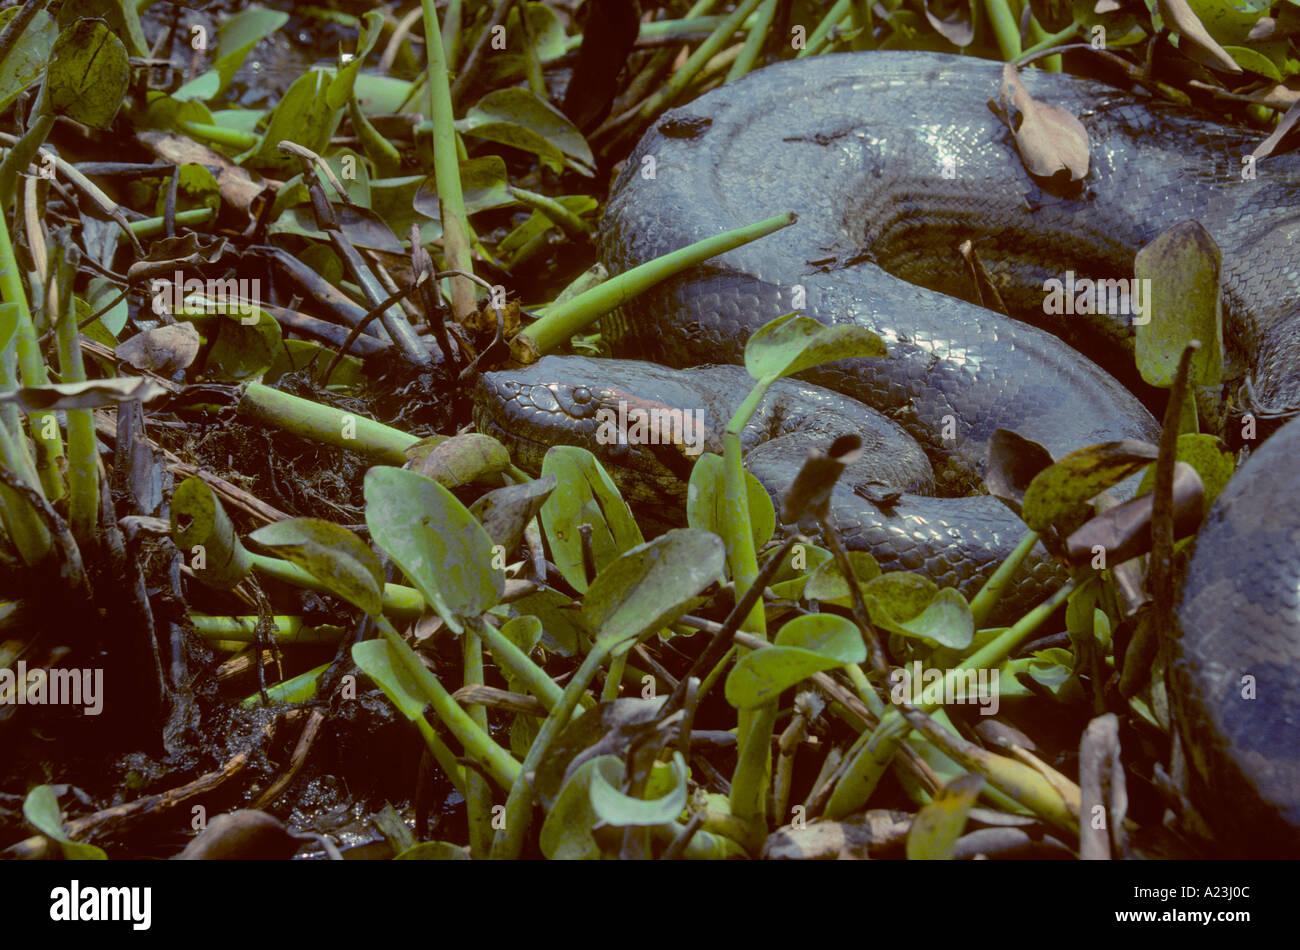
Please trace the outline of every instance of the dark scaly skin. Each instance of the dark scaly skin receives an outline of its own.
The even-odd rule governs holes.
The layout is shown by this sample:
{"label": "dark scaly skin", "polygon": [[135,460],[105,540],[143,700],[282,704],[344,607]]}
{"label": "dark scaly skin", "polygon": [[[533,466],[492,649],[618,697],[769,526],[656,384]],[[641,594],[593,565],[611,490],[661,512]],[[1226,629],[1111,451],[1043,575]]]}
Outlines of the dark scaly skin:
{"label": "dark scaly skin", "polygon": [[[1037,440],[1058,456],[1084,445],[1122,437],[1152,438],[1154,420],[1115,381],[1048,335],[895,278],[880,268],[958,296],[969,292],[956,244],[970,238],[1015,313],[1039,310],[1046,276],[1129,277],[1134,252],[1172,224],[1194,217],[1212,234],[1223,254],[1223,300],[1232,369],[1251,373],[1259,402],[1275,408],[1300,405],[1300,247],[1300,156],[1279,156],[1260,164],[1254,181],[1241,180],[1242,157],[1253,149],[1257,134],[1223,127],[1071,77],[1022,73],[1030,93],[1080,116],[1092,138],[1092,167],[1084,194],[1071,200],[1043,193],[1025,173],[1008,132],[984,105],[997,91],[1000,66],[969,59],[911,51],[833,56],[776,65],[666,115],[638,146],[611,197],[601,235],[601,257],[615,273],[713,234],[792,209],[800,214],[797,225],[681,274],[638,297],[604,327],[617,352],[679,366],[740,359],[748,333],[797,304],[823,322],[860,322],[883,335],[893,360],[836,364],[804,375],[890,412],[931,450],[951,449],[956,472],[973,481],[982,473],[987,439],[1000,426]],[[1300,483],[1286,467],[1270,474],[1262,452],[1230,486],[1267,518],[1253,526],[1225,502],[1216,508],[1191,565],[1180,621],[1184,632],[1172,691],[1179,729],[1195,751],[1202,809],[1233,851],[1294,855],[1300,783],[1294,782],[1300,696],[1295,576],[1300,557]],[[1116,372],[1129,365],[1126,328],[1073,317],[1056,321],[1053,330]],[[1237,671],[1253,672],[1269,692],[1250,706],[1237,700]],[[946,415],[958,423],[955,446],[939,438]],[[869,533],[876,515],[864,504],[856,518]],[[1277,436],[1296,455],[1295,425]],[[654,158],[654,179],[643,178],[647,156]],[[1253,625],[1239,642],[1243,616]]]}
{"label": "dark scaly skin", "polygon": [[[1300,852],[1300,487],[1294,469],[1300,457],[1300,421],[1292,421],[1273,436],[1240,468],[1213,506],[1196,539],[1196,553],[1185,576],[1177,612],[1182,634],[1176,645],[1171,679],[1173,707],[1186,742],[1195,792],[1227,853],[1243,857],[1298,857]],[[1254,698],[1246,698],[1246,676],[1253,677]]]}
{"label": "dark scaly skin", "polygon": [[[840,435],[857,434],[863,441],[863,457],[842,475],[831,498],[831,519],[849,548],[871,551],[883,569],[916,571],[971,598],[1028,529],[1005,505],[988,495],[956,498],[931,497],[932,473],[923,452],[896,424],[856,401],[797,379],[774,383],[741,436],[745,467],[765,486],[778,508],[811,448],[824,448]],[[595,440],[597,407],[615,407],[620,397],[634,404],[654,402],[682,409],[703,409],[711,437],[705,450],[721,454],[724,427],[754,382],[741,366],[710,366],[677,371],[642,361],[547,356],[531,367],[483,374],[475,390],[475,421],[479,430],[503,440],[521,466],[538,472],[546,449],[555,444],[580,445],[600,457],[629,502],[668,503],[681,518],[686,484],[648,449],[620,450]],[[1062,583],[1066,574],[1040,548],[999,606],[995,621],[1011,623]],[[903,493],[885,509],[874,505],[855,491],[876,482]]]}
{"label": "dark scaly skin", "polygon": [[[641,503],[685,502],[687,484],[647,446],[601,443],[600,410],[618,411],[620,401],[631,407],[662,407],[701,413],[706,435],[698,449],[721,455],[726,425],[753,382],[741,366],[727,365],[678,370],[634,360],[606,360],[575,356],[547,357],[527,368],[483,374],[475,389],[475,421],[479,430],[505,441],[519,465],[537,472],[547,449],[556,443],[582,446],[603,459],[628,500]],[[883,483],[909,491],[928,492],[934,488],[931,465],[914,441],[896,424],[857,401],[818,387],[784,379],[771,387],[740,436],[746,467],[774,493],[787,487],[812,444],[826,445],[843,435],[856,434],[864,441],[864,457],[844,475],[849,484]]]}

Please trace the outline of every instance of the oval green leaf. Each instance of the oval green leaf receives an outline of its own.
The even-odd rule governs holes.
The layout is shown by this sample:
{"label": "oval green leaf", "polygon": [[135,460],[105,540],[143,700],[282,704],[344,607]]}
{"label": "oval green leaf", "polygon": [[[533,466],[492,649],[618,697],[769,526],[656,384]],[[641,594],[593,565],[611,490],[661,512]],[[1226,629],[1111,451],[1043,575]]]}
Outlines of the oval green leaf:
{"label": "oval green leaf", "polygon": [[498,602],[504,590],[504,574],[492,567],[493,543],[484,528],[446,488],[419,474],[395,468],[382,466],[369,469],[363,481],[367,523],[375,543],[397,564],[452,631],[460,634],[464,629],[459,617],[477,616]]}
{"label": "oval green leaf", "polygon": [[250,539],[275,550],[277,554],[305,569],[324,584],[329,590],[373,616],[381,611],[384,579],[382,566],[377,556],[359,537],[341,526],[320,519],[295,518],[265,526],[250,535]]}

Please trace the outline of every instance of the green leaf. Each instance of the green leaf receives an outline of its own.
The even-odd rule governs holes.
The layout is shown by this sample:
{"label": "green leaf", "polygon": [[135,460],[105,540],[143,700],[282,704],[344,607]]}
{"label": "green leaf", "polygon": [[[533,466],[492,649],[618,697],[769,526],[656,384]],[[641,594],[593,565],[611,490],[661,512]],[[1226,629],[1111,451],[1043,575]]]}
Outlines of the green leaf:
{"label": "green leaf", "polygon": [[[547,232],[558,227],[543,211],[534,211],[526,220],[516,227],[495,246],[496,253],[505,257],[512,267],[529,249],[542,242]],[[598,207],[598,202],[589,196],[577,195],[575,196],[560,196],[556,198],[559,204],[576,216],[580,216]]]}
{"label": "green leaf", "polygon": [[573,169],[587,176],[594,174],[594,157],[584,137],[566,116],[529,90],[520,88],[504,88],[491,91],[469,109],[464,119],[456,123],[457,131],[479,138],[497,142],[537,154],[545,164],[557,171],[562,170],[566,159]]}
{"label": "green leaf", "polygon": [[382,610],[383,568],[377,556],[359,537],[341,526],[323,520],[310,518],[295,518],[265,526],[250,534],[250,539],[271,548],[280,556],[302,567],[325,585],[329,590],[373,616]]}
{"label": "green leaf", "polygon": [[238,294],[223,295],[186,296],[184,305],[175,316],[193,322],[210,343],[204,367],[206,373],[221,381],[240,382],[258,377],[270,367],[281,347],[282,333],[278,321],[256,306],[244,306],[235,300]]}
{"label": "green leaf", "polygon": [[1137,253],[1134,263],[1135,274],[1142,287],[1149,288],[1147,312],[1136,323],[1136,361],[1143,379],[1150,384],[1167,388],[1172,384],[1183,349],[1192,338],[1201,341],[1201,349],[1191,356],[1190,379],[1193,385],[1214,386],[1223,381],[1224,352],[1220,284],[1220,251],[1213,239],[1197,221],[1188,220],[1170,228]]}
{"label": "green leaf", "polygon": [[[687,500],[687,520],[690,527],[710,531],[721,536],[726,517],[724,460],[716,454],[706,452],[698,459],[691,472]],[[776,522],[775,510],[769,494],[755,476],[745,470],[744,474],[754,547],[759,550],[774,535]]]}
{"label": "green leaf", "polygon": [[[492,155],[474,158],[459,163],[464,205],[468,214],[514,205],[518,202],[510,190],[508,173],[504,160],[499,156]],[[428,175],[421,180],[412,203],[415,210],[433,220],[439,222],[439,236],[441,232],[441,208],[434,175]]]}
{"label": "green leaf", "polygon": [[[1204,508],[1207,512],[1235,471],[1235,457],[1216,436],[1202,433],[1184,433],[1178,437],[1174,460],[1185,462],[1193,466],[1200,477],[1204,488]],[[1155,467],[1151,466],[1144,474],[1137,493],[1142,494],[1153,489]]]}
{"label": "green leaf", "polygon": [[319,154],[326,151],[330,139],[341,120],[342,109],[329,106],[327,95],[332,79],[326,71],[310,70],[298,78],[272,110],[267,128],[260,143],[248,153],[239,157],[240,162],[278,171],[300,170],[298,157],[279,152],[279,141],[286,140],[297,143]]}
{"label": "green leaf", "polygon": [[827,326],[812,318],[792,313],[772,320],[752,335],[746,344],[745,364],[750,376],[756,380],[774,380],[829,361],[860,357],[888,357],[886,347],[879,336],[866,328],[854,325]]}
{"label": "green leaf", "polygon": [[[121,295],[117,285],[102,277],[92,277],[88,283],[84,301],[89,305],[88,316],[99,311]],[[125,326],[129,313],[128,298],[123,297],[98,318],[97,322],[115,338]]]}
{"label": "green leaf", "polygon": [[212,68],[179,88],[171,95],[178,100],[198,99],[207,100],[216,98],[227,90],[235,74],[255,45],[261,40],[279,30],[290,18],[286,12],[251,6],[222,21],[218,29],[218,39]]}
{"label": "green leaf", "polygon": [[25,819],[44,834],[60,844],[65,858],[69,860],[106,860],[107,856],[103,850],[95,846],[72,841],[63,830],[62,816],[54,790],[48,785],[41,785],[31,790],[24,801],[23,810]]}
{"label": "green leaf", "polygon": [[[262,382],[272,386],[288,373],[303,372],[318,386],[322,384],[324,373],[332,361],[337,348],[313,341],[291,339],[285,341],[263,374]],[[370,379],[363,370],[362,360],[348,355],[342,359],[330,375],[328,388],[332,391],[354,392]]]}
{"label": "green leaf", "polygon": [[792,619],[780,630],[774,646],[754,651],[742,657],[727,677],[725,691],[727,701],[737,708],[751,708],[776,699],[780,694],[813,674],[866,659],[866,648],[856,624],[834,614],[809,614]]}
{"label": "green leaf", "polygon": [[[529,655],[542,637],[542,622],[536,616],[526,615],[512,619],[501,626],[500,633],[519,648],[525,655]],[[513,692],[527,694],[531,692],[526,682],[510,672],[508,665],[502,663],[496,656],[495,648],[492,651],[494,662],[506,681],[508,689]]]}
{"label": "green leaf", "polygon": [[455,488],[508,470],[511,465],[509,453],[505,446],[491,436],[471,432],[453,436],[438,443],[423,457],[418,469],[420,473],[449,488]]}
{"label": "green leaf", "polygon": [[414,680],[402,659],[394,654],[394,648],[385,638],[378,638],[357,643],[352,646],[352,658],[357,665],[385,694],[397,710],[409,720],[414,721],[422,717],[426,705],[420,685]]}
{"label": "green leaf", "polygon": [[103,19],[111,32],[123,42],[130,56],[144,57],[149,55],[149,47],[143,33],[137,12],[138,4],[131,0],[65,0],[58,8],[58,25],[63,28],[82,18]]}
{"label": "green leaf", "polygon": [[863,590],[863,596],[871,621],[889,632],[911,639],[919,639],[929,644],[960,650],[970,645],[974,635],[974,621],[968,604],[959,592],[951,588],[937,590],[937,585],[920,575],[899,572],[885,575],[867,584]]}
{"label": "green leaf", "polygon": [[53,111],[70,119],[100,129],[108,129],[116,116],[127,90],[130,74],[127,50],[102,20],[80,19],[61,32],[52,47],[46,78],[48,102]]}
{"label": "green leaf", "polygon": [[1152,463],[1159,452],[1155,446],[1136,440],[1123,440],[1089,447],[1073,452],[1037,474],[1026,489],[1020,516],[1030,528],[1041,533],[1058,524],[1068,526],[1091,515],[1084,508],[1088,501]]}
{"label": "green leaf", "polygon": [[951,859],[954,845],[964,829],[969,812],[987,782],[982,775],[966,773],[948,783],[916,816],[909,831],[907,843],[907,856],[909,860],[928,860]]}
{"label": "green leaf", "polygon": [[599,632],[598,641],[606,644],[621,643],[630,648],[632,639],[657,631],[687,611],[694,597],[722,576],[725,553],[721,539],[712,533],[689,528],[671,530],[652,541],[626,551],[601,571],[593,581],[583,602],[582,613]]}
{"label": "green leaf", "polygon": [[[272,686],[267,687],[267,697],[271,703],[285,703],[289,704],[310,702],[316,695],[318,681],[330,665],[326,663]],[[240,705],[246,708],[254,708],[262,704],[260,693],[255,693],[241,700]]]}
{"label": "green leaf", "polygon": [[592,547],[596,571],[600,571],[617,556],[643,542],[641,531],[614,483],[598,460],[587,450],[569,446],[554,446],[547,452],[542,465],[542,476],[555,475],[557,487],[541,509],[541,521],[557,567],[568,582],[578,591],[586,591],[588,583],[583,564],[580,525],[589,522],[592,527]]}
{"label": "green leaf", "polygon": [[[835,560],[830,556],[809,574],[802,593],[806,599],[846,607],[851,606],[851,597],[847,583]],[[881,570],[877,562],[869,553],[862,551],[849,551],[847,556],[860,589],[869,582],[881,576]]]}
{"label": "green leaf", "polygon": [[[10,49],[8,54],[0,64],[0,112],[6,112],[15,99],[42,75],[49,60],[51,50],[59,32],[54,22],[46,12],[42,10],[37,12],[22,34]],[[0,11],[0,30],[1,32],[20,10],[19,4]]]}
{"label": "green leaf", "polygon": [[574,602],[562,593],[552,590],[542,590],[513,602],[512,606],[521,614],[535,615],[541,620],[543,628],[542,644],[549,650],[570,658],[577,653],[582,642],[594,640],[594,632],[580,612],[574,608]]}
{"label": "green leaf", "polygon": [[622,762],[616,756],[600,756],[591,777],[589,792],[593,811],[602,822],[617,827],[648,827],[674,822],[686,806],[688,769],[680,752],[673,752],[672,781],[668,790],[660,797],[649,800],[634,798],[619,791],[624,771]]}
{"label": "green leaf", "polygon": [[1070,651],[1060,648],[1049,648],[1049,649],[1035,652],[1032,656],[1028,671],[1029,676],[1055,696],[1073,677],[1075,658]]}
{"label": "green leaf", "polygon": [[396,855],[393,860],[411,860],[466,861],[470,860],[464,849],[451,843],[438,841],[420,843]]}
{"label": "green leaf", "polygon": [[598,763],[604,758],[610,758],[621,766],[621,762],[614,756],[593,758],[585,762],[568,778],[547,815],[540,834],[539,846],[546,857],[552,860],[568,860],[595,859],[601,857],[601,849],[592,832],[600,822],[592,803],[589,789]]}
{"label": "green leaf", "polygon": [[478,616],[498,602],[504,590],[504,575],[491,566],[493,543],[482,526],[447,489],[422,475],[396,468],[382,466],[369,469],[364,480],[366,519],[375,543],[392,558],[454,633],[464,632],[460,618]]}
{"label": "green leaf", "polygon": [[831,552],[815,545],[804,543],[798,543],[792,547],[786,559],[786,563],[779,568],[770,587],[779,597],[796,600],[804,596],[806,585],[812,574],[823,564],[833,559]]}

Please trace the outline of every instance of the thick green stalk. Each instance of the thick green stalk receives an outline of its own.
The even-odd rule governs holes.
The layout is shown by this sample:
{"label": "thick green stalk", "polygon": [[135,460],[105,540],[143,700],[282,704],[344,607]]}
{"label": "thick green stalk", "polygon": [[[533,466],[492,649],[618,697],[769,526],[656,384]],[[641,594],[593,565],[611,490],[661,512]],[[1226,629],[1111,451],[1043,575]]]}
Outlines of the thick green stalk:
{"label": "thick green stalk", "polygon": [[1038,533],[1030,531],[1018,543],[1016,547],[998,567],[971,601],[970,606],[975,629],[982,628],[987,617],[1005,589],[1010,583],[1025,558],[1038,542]]}
{"label": "thick green stalk", "polygon": [[614,644],[603,644],[598,640],[573,676],[565,689],[559,702],[544,722],[527,755],[507,799],[503,827],[498,830],[492,849],[492,858],[498,860],[513,860],[519,856],[529,824],[533,798],[531,781],[541,760],[556,737],[567,724],[587,686],[613,648]]}
{"label": "thick green stalk", "polygon": [[[472,858],[487,859],[492,843],[492,791],[486,780],[476,772],[470,770],[465,777],[468,828]],[[466,686],[484,684],[484,677],[482,639],[467,632],[462,638],[463,682]],[[488,727],[487,711],[481,704],[471,704],[467,711],[468,715],[486,734]]]}
{"label": "thick green stalk", "polygon": [[[69,514],[70,527],[75,538],[80,542],[89,542],[97,534],[100,496],[97,445],[93,410],[89,409],[67,409]],[[51,280],[49,301],[52,315],[57,309],[57,340],[62,378],[65,383],[83,382],[86,378],[70,283],[66,288]],[[63,269],[71,276],[71,267]]]}
{"label": "thick green stalk", "polygon": [[705,239],[627,271],[563,303],[557,303],[548,308],[545,316],[519,335],[513,345],[517,348],[531,348],[539,356],[558,346],[575,333],[583,331],[590,323],[646,289],[683,270],[716,255],[750,242],[794,223],[797,216],[787,213]]}
{"label": "thick green stalk", "polygon": [[1012,13],[1006,0],[985,0],[985,7],[1001,53],[1004,60],[1010,62],[1020,57],[1022,49],[1017,21]]}
{"label": "thick green stalk", "polygon": [[407,463],[406,450],[419,441],[417,437],[369,419],[277,390],[260,383],[249,383],[238,404],[237,412],[303,437],[364,454],[389,464],[401,465]]}
{"label": "thick green stalk", "polygon": [[[255,569],[273,578],[303,589],[329,593],[329,586],[316,578],[304,569],[288,561],[251,552],[247,556]],[[382,609],[401,618],[412,619],[419,616],[427,607],[422,595],[413,588],[390,583],[384,585],[382,597]]]}
{"label": "thick green stalk", "polygon": [[[465,208],[459,170],[457,139],[453,123],[453,108],[448,75],[448,64],[433,0],[422,0],[427,54],[427,83],[429,95],[429,113],[433,126],[434,168],[444,234],[444,250],[451,269],[472,273],[468,218]],[[452,277],[451,282],[453,310],[457,320],[466,317],[475,310],[475,296],[472,282],[462,277]]]}
{"label": "thick green stalk", "polygon": [[[724,439],[725,517],[723,527],[728,560],[737,598],[743,598],[758,576],[758,567],[748,506],[748,497],[741,454],[740,435],[774,380],[768,379],[756,383],[729,423]],[[771,771],[771,742],[778,702],[774,700],[754,709],[742,711],[738,718],[738,762],[732,779],[731,814],[748,828],[747,846],[759,846],[766,832],[766,792]],[[760,598],[740,627],[759,636],[765,636],[765,616]]]}
{"label": "thick green stalk", "polygon": [[730,83],[751,71],[767,37],[777,4],[777,0],[764,0],[758,9],[754,23],[750,28],[740,54],[733,63],[726,77],[726,82]]}
{"label": "thick green stalk", "polygon": [[[0,219],[0,296],[6,304],[12,305],[15,323],[14,342],[23,386],[43,386],[49,382],[27,298],[11,243],[7,215]],[[36,449],[35,469],[39,477],[41,489],[48,501],[53,502],[63,497],[63,484],[58,472],[58,460],[62,455],[61,438],[52,413],[31,413],[29,424]]]}
{"label": "thick green stalk", "polygon": [[496,664],[524,682],[533,696],[550,712],[561,700],[563,691],[545,671],[535,663],[516,645],[490,624],[485,622],[472,622],[469,627],[491,647]]}

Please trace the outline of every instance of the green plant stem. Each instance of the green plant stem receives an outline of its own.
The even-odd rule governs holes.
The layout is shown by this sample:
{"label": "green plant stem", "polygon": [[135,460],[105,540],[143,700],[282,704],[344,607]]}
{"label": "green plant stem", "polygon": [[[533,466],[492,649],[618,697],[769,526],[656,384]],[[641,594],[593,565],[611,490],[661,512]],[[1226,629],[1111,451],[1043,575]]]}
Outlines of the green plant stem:
{"label": "green plant stem", "polygon": [[[434,166],[436,187],[440,202],[444,250],[451,269],[473,273],[468,217],[465,208],[460,177],[457,138],[453,123],[453,107],[448,75],[448,64],[433,0],[422,0],[427,54],[426,72],[429,98],[429,114],[433,124]],[[468,278],[452,277],[451,282],[453,312],[456,319],[463,319],[475,310],[474,285]]]}
{"label": "green plant stem", "polygon": [[212,143],[243,151],[257,146],[261,140],[261,135],[215,124],[190,121],[178,121],[177,128],[198,141]]}
{"label": "green plant stem", "polygon": [[[246,553],[254,569],[276,579],[303,589],[329,593],[330,588],[305,570],[288,561],[251,552]],[[384,586],[382,602],[384,612],[393,614],[401,619],[414,619],[424,612],[427,606],[423,597],[416,589],[391,583]]]}
{"label": "green plant stem", "polygon": [[[257,626],[260,618],[256,616],[237,616],[211,615],[191,612],[188,616],[197,634],[206,640],[250,643],[255,640]],[[295,615],[277,615],[270,618],[276,629],[273,638],[277,644],[309,644],[336,643],[344,632],[344,628],[331,625],[310,625],[304,622],[303,617]]]}
{"label": "green plant stem", "polygon": [[563,692],[553,679],[515,644],[489,623],[477,621],[470,624],[471,628],[491,648],[494,660],[498,666],[524,682],[530,692],[544,707],[549,714],[560,702]]}
{"label": "green plant stem", "polygon": [[249,383],[238,404],[237,411],[241,414],[312,440],[361,453],[385,463],[403,465],[407,462],[406,450],[419,441],[416,437],[372,420],[277,390],[260,383]]}
{"label": "green plant stem", "polygon": [[1039,538],[1037,532],[1029,531],[1017,544],[1013,550],[988,579],[970,603],[970,607],[975,628],[980,630],[991,611],[1014,576],[1026,557],[1038,542]]}
{"label": "green plant stem", "polygon": [[761,0],[742,0],[723,22],[691,55],[683,65],[674,71],[666,84],[658,91],[646,99],[638,110],[639,121],[647,122],[664,109],[669,107],[683,93],[706,63],[727,43],[740,25],[757,7]]}
{"label": "green plant stem", "polygon": [[518,784],[523,774],[519,764],[512,756],[493,741],[486,731],[455,701],[432,673],[427,669],[388,621],[381,616],[375,618],[378,628],[401,659],[409,675],[420,687],[421,691],[443,724],[460,742],[469,756],[479,763],[492,779],[504,788],[512,788]]}
{"label": "green plant stem", "polygon": [[[753,585],[758,573],[741,452],[740,435],[774,380],[767,379],[756,382],[729,422],[724,440],[725,515],[724,540],[737,597],[742,598]],[[771,770],[771,741],[778,705],[775,699],[758,707],[742,711],[738,717],[738,762],[732,780],[731,813],[747,827],[749,835],[745,843],[751,849],[760,846],[766,831],[766,791]],[[741,624],[741,629],[765,637],[765,617],[761,600],[756,601],[749,615]]]}
{"label": "green plant stem", "polygon": [[793,224],[796,219],[795,215],[786,213],[706,239],[636,267],[570,299],[567,303],[557,303],[548,308],[546,315],[515,338],[519,346],[531,346],[538,355],[548,352],[576,333],[581,332],[598,317],[612,310],[637,294],[686,268]]}
{"label": "green plant stem", "polygon": [[726,82],[729,83],[749,73],[753,68],[754,63],[761,52],[769,31],[777,5],[777,0],[763,0],[754,19],[753,25],[749,27],[745,42],[739,55],[732,65],[726,77]]}
{"label": "green plant stem", "polygon": [[[1029,22],[1028,37],[1036,46],[1048,36],[1036,17],[1031,15]],[[1042,60],[1039,65],[1044,72],[1061,73],[1063,66],[1060,54],[1055,54]]]}
{"label": "green plant stem", "polygon": [[529,209],[544,214],[571,237],[590,236],[592,229],[590,225],[554,198],[513,186],[510,191],[513,196]]}
{"label": "green plant stem", "polygon": [[849,14],[852,0],[838,0],[814,29],[813,33],[808,37],[804,48],[796,53],[796,59],[803,58],[815,54],[825,45],[832,29]]}
{"label": "green plant stem", "polygon": [[[703,33],[712,33],[725,21],[725,15],[693,15],[689,13],[682,18],[641,23],[637,40],[642,41],[661,39],[668,39],[679,36],[690,36]],[[572,54],[580,48],[583,38],[582,33],[565,38],[564,53]]]}
{"label": "green plant stem", "polygon": [[1021,54],[1021,45],[1018,25],[1015,17],[1011,11],[1007,0],[985,0],[985,8],[1003,59],[1008,62],[1016,60]]}
{"label": "green plant stem", "polygon": [[[858,810],[866,803],[911,727],[897,708],[889,708],[874,730],[859,737],[848,754],[850,763],[833,791],[825,811],[826,818],[841,818]],[[1071,580],[1048,599],[1036,607],[996,638],[956,667],[958,671],[978,669],[1000,664],[1016,646],[1037,629],[1068,597],[1075,587]],[[918,707],[928,714],[940,704],[928,704]]]}
{"label": "green plant stem", "polygon": [[[93,410],[89,409],[67,409],[69,516],[70,528],[78,542],[89,543],[97,533],[100,502],[98,460],[98,453]],[[85,382],[86,376],[76,319],[71,280],[66,287],[51,279],[49,302],[52,308],[60,311],[57,317],[57,342],[62,379],[66,383]],[[62,268],[70,278],[74,273],[71,267]]]}
{"label": "green plant stem", "polygon": [[[37,334],[9,234],[7,217],[0,215],[0,298],[13,308],[14,340],[22,385],[31,387],[47,385],[49,381]],[[62,441],[57,425],[46,424],[53,419],[51,413],[31,413],[28,422],[36,450],[34,468],[45,498],[52,503],[63,497],[64,489],[58,468],[58,460],[62,455]],[[24,469],[12,466],[14,471],[21,473]],[[51,429],[53,434],[44,434]]]}
{"label": "green plant stem", "polygon": [[1023,50],[1021,58],[1029,57],[1041,51],[1066,42],[1077,35],[1083,24],[1076,22],[1057,33],[1045,36]]}
{"label": "green plant stem", "polygon": [[568,722],[584,691],[611,651],[614,644],[603,643],[598,639],[566,687],[559,702],[543,723],[525,759],[507,800],[503,827],[498,830],[492,849],[492,858],[498,860],[513,860],[519,856],[529,824],[533,798],[532,777],[551,744]]}
{"label": "green plant stem", "polygon": [[[27,168],[54,126],[55,116],[51,113],[47,112],[42,114],[34,114],[29,127],[8,152],[0,166],[0,208],[7,212],[13,205],[19,172]],[[43,93],[37,105],[38,109],[44,100]]]}
{"label": "green plant stem", "polygon": [[[471,770],[465,775],[468,830],[472,857],[486,859],[489,855],[492,842],[492,795],[490,786],[482,776]],[[463,683],[467,686],[484,684],[483,641],[479,636],[467,635],[462,637]],[[471,704],[466,713],[486,734],[488,726],[486,709],[480,704]]]}
{"label": "green plant stem", "polygon": [[601,697],[602,701],[611,701],[618,698],[620,689],[627,663],[628,653],[624,652],[611,658],[610,663]]}
{"label": "green plant stem", "polygon": [[[7,534],[25,564],[33,566],[44,562],[52,553],[52,540],[42,520],[25,499],[6,486],[0,485],[0,514]],[[21,424],[15,406],[8,404],[0,410],[3,415],[0,425],[0,455],[4,465],[34,491],[38,490],[39,482],[22,438]]]}
{"label": "green plant stem", "polygon": [[[150,218],[129,222],[130,234],[137,238],[153,237],[165,232],[167,222],[164,216]],[[190,227],[206,224],[215,214],[214,209],[206,207],[177,212],[174,216],[175,225]],[[119,235],[119,241],[130,240],[129,236],[124,233]]]}

